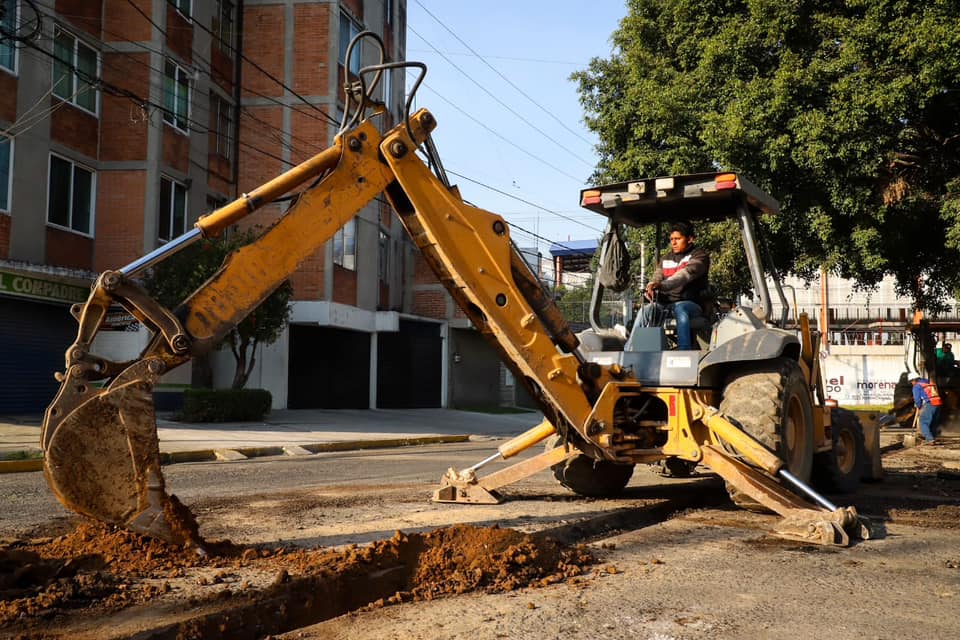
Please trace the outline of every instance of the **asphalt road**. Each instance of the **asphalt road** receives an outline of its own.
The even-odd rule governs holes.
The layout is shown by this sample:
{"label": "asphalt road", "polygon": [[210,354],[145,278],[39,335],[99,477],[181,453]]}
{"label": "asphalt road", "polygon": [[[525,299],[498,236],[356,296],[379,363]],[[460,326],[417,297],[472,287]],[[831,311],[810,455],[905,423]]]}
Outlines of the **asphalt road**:
{"label": "asphalt road", "polygon": [[[229,498],[240,501],[246,498],[271,493],[280,495],[334,485],[402,485],[419,486],[420,494],[427,495],[448,467],[462,468],[473,464],[495,452],[499,441],[407,447],[390,449],[316,454],[302,457],[283,456],[256,458],[243,461],[187,463],[170,465],[163,468],[169,493],[175,494],[188,505]],[[40,472],[0,475],[0,494],[2,501],[0,512],[0,538],[16,537],[29,533],[39,534],[49,522],[72,517],[72,512],[60,505]],[[535,447],[529,455],[539,452]]]}

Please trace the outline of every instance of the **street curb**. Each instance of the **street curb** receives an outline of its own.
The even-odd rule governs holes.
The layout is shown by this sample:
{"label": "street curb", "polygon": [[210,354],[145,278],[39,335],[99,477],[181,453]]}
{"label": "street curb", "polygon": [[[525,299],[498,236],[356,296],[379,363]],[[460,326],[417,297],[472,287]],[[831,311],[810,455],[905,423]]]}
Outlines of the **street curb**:
{"label": "street curb", "polygon": [[[304,444],[299,446],[313,453],[389,448],[424,445],[469,442],[470,435],[450,435],[448,436],[431,436],[374,440],[365,440]],[[161,464],[166,465],[191,462],[219,461],[213,448],[192,451],[162,452],[160,456]],[[43,458],[24,460],[0,460],[0,474],[8,473],[33,472],[42,470]],[[270,446],[268,447],[252,447],[231,449],[242,454],[247,458],[286,455],[283,446]]]}
{"label": "street curb", "polygon": [[22,460],[4,460],[0,461],[0,474],[9,473],[33,472],[42,470],[43,458],[33,458]]}

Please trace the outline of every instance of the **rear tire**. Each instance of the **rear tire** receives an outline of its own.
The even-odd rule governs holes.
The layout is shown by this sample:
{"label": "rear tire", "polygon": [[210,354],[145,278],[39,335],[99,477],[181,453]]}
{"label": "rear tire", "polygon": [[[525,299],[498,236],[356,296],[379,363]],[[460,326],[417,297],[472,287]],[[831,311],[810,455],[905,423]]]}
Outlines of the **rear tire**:
{"label": "rear tire", "polygon": [[[628,483],[633,473],[634,465],[616,463],[606,460],[596,460],[583,453],[551,467],[555,477],[561,485],[579,495],[600,498],[613,497],[621,493]],[[561,436],[555,435],[546,440],[545,447],[548,451],[562,444]]]}
{"label": "rear tire", "polygon": [[[810,481],[814,454],[812,401],[805,379],[796,361],[788,358],[778,358],[757,364],[753,370],[741,370],[728,377],[720,407],[721,413],[783,460],[787,469],[803,482]],[[749,510],[767,512],[766,508],[727,483],[727,491],[736,505]]]}
{"label": "rear tire", "polygon": [[834,409],[832,413],[832,426],[831,431],[832,447],[830,451],[820,453],[815,456],[812,479],[814,487],[828,493],[849,493],[855,491],[859,485],[866,462],[866,454],[863,431],[859,419],[852,412],[841,409]]}

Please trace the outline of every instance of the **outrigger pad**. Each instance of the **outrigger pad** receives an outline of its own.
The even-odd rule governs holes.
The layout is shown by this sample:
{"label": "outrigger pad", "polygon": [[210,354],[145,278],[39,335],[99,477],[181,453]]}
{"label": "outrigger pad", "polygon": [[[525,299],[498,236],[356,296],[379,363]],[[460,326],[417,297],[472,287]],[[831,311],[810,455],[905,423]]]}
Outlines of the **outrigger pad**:
{"label": "outrigger pad", "polygon": [[502,502],[502,498],[498,492],[487,489],[479,484],[475,474],[461,475],[451,467],[441,479],[440,487],[433,493],[432,502],[451,503],[484,504],[498,504]]}
{"label": "outrigger pad", "polygon": [[816,544],[839,546],[849,546],[851,538],[863,540],[883,537],[883,527],[874,523],[868,518],[859,515],[854,507],[842,507],[835,511],[799,510],[785,517],[774,526],[773,534],[783,538]]}

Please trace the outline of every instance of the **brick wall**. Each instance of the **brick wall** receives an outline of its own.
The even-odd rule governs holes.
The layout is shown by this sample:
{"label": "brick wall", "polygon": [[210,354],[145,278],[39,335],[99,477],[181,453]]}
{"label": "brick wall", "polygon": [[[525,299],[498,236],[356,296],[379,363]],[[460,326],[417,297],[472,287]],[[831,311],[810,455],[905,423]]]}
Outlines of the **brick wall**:
{"label": "brick wall", "polygon": [[232,165],[230,161],[215,153],[212,153],[208,155],[208,162],[207,185],[209,189],[226,195],[231,198],[234,191],[232,183],[232,177],[231,173]]}
{"label": "brick wall", "polygon": [[413,293],[413,314],[438,319],[446,319],[447,315],[447,294],[445,290],[420,290]]}
{"label": "brick wall", "polygon": [[325,249],[321,247],[304,261],[299,268],[290,278],[294,291],[293,297],[297,300],[322,300],[324,296],[324,269]]}
{"label": "brick wall", "polygon": [[363,4],[363,0],[343,0],[342,3],[352,14],[355,17],[362,22],[364,17]]}
{"label": "brick wall", "polygon": [[16,121],[18,81],[17,78],[3,71],[0,71],[0,118],[10,123]]}
{"label": "brick wall", "polygon": [[357,275],[355,271],[342,268],[338,265],[334,265],[333,292],[332,297],[333,301],[338,303],[355,306],[357,305]]}
{"label": "brick wall", "polygon": [[390,287],[382,281],[380,281],[379,286],[378,310],[390,310]]}
{"label": "brick wall", "polygon": [[227,54],[222,51],[218,45],[212,44],[210,53],[211,71],[211,77],[214,82],[230,95],[233,95],[234,61]]}
{"label": "brick wall", "polygon": [[46,227],[46,254],[45,263],[49,265],[89,270],[93,269],[93,239],[67,231],[51,227]]}
{"label": "brick wall", "polygon": [[329,132],[333,125],[329,124],[324,116],[312,109],[302,106],[291,113],[291,126],[296,138],[292,142],[293,150],[291,154],[292,159],[299,162],[307,159],[321,152],[329,147],[328,138]]}
{"label": "brick wall", "polygon": [[[151,25],[134,7],[129,0],[105,0],[103,4],[104,30],[103,39],[109,42],[118,41],[150,41]],[[152,0],[131,0],[147,15],[151,15],[151,8]],[[93,5],[94,3],[83,0],[74,0],[74,1]]]}
{"label": "brick wall", "polygon": [[11,225],[11,216],[0,212],[0,259],[5,259],[9,258],[10,231]]}
{"label": "brick wall", "polygon": [[145,207],[146,173],[141,171],[100,171],[98,177],[96,216],[96,242],[93,266],[95,271],[119,268],[144,254],[143,238],[144,228],[143,212]]}
{"label": "brick wall", "polygon": [[[97,158],[98,154],[99,131],[99,118],[68,104],[56,110],[51,117],[51,136],[52,140],[93,158]],[[51,97],[51,107],[57,106],[61,101],[55,97]]]}
{"label": "brick wall", "polygon": [[[282,158],[283,149],[279,141],[269,131],[282,128],[282,108],[278,106],[263,107],[246,106],[241,114],[240,139],[239,183],[237,186],[240,191],[249,192],[266,181],[280,174],[282,170],[282,162],[276,158]],[[254,150],[254,147],[270,154],[266,155]],[[256,119],[243,114],[252,114]]]}
{"label": "brick wall", "polygon": [[318,4],[314,5],[294,5],[294,29],[293,52],[295,63],[292,88],[302,95],[324,95],[328,92],[329,72],[329,57],[327,44],[329,40],[330,6],[336,5]]}
{"label": "brick wall", "polygon": [[192,62],[193,25],[190,21],[185,18],[169,3],[165,3],[167,8],[166,41],[168,47],[179,56],[182,60],[188,64]]}
{"label": "brick wall", "polygon": [[173,168],[185,174],[189,171],[189,150],[190,146],[189,137],[171,126],[163,124],[163,144],[162,161],[163,165]]}
{"label": "brick wall", "polygon": [[416,251],[415,255],[414,272],[414,285],[431,284],[440,284],[433,271],[428,264],[420,251]]}
{"label": "brick wall", "polygon": [[[144,160],[147,154],[147,139],[149,128],[149,113],[140,109],[127,98],[101,93],[101,117],[100,160],[107,161]],[[138,95],[145,96],[149,94],[149,54],[115,54],[105,53],[102,73],[105,80],[113,85],[128,89]],[[155,114],[154,122],[160,121],[160,114]]]}
{"label": "brick wall", "polygon": [[[245,6],[244,15],[244,56],[256,63],[275,77],[283,78],[284,47],[280,46],[284,31],[284,5],[274,6]],[[277,97],[282,96],[284,90],[275,82],[251,65],[245,62],[242,71],[244,90],[243,97],[257,97],[247,89],[254,90],[262,94]]]}
{"label": "brick wall", "polygon": [[55,6],[58,18],[67,21],[72,27],[86,32],[97,39],[101,36],[101,3],[88,0],[56,0]]}

